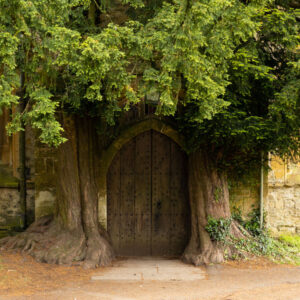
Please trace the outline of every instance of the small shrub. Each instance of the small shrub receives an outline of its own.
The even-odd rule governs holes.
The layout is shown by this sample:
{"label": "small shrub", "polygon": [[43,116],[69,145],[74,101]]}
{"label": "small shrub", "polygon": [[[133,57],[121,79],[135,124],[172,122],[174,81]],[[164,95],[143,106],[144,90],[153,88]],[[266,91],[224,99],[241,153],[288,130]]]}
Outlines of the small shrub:
{"label": "small shrub", "polygon": [[216,219],[209,216],[208,218],[208,222],[205,228],[208,233],[213,241],[221,241],[225,242],[225,241],[228,236],[230,231],[231,219],[223,219],[225,218]]}
{"label": "small shrub", "polygon": [[247,215],[249,216],[249,220],[245,221],[243,225],[245,229],[249,231],[253,236],[257,236],[262,235],[265,229],[264,226],[265,221],[265,217],[264,215],[263,226],[261,229],[260,222],[260,210],[259,208],[255,208]]}
{"label": "small shrub", "polygon": [[235,206],[234,206],[232,210],[232,219],[238,222],[239,222],[242,226],[244,222],[242,216],[242,212],[240,208]]}

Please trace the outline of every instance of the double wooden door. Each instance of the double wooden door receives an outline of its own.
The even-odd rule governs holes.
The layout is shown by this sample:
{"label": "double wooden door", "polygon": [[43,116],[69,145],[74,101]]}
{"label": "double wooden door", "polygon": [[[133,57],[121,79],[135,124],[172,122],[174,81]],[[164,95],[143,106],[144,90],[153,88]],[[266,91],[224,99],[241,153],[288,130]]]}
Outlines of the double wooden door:
{"label": "double wooden door", "polygon": [[188,241],[190,229],[190,222],[187,183],[187,157],[178,145],[166,136],[152,130],[140,134],[124,145],[115,157],[109,169],[107,176],[107,210],[108,230],[116,255],[132,256],[166,256],[181,255]]}

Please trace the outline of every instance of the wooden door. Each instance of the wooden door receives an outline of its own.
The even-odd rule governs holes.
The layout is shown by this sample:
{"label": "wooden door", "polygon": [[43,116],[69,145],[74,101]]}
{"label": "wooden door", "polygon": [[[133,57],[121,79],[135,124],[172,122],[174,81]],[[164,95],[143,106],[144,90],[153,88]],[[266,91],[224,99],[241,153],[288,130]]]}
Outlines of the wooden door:
{"label": "wooden door", "polygon": [[164,255],[168,256],[181,255],[189,239],[190,226],[189,207],[187,189],[187,159],[185,154],[178,145],[166,136],[151,130],[139,135],[123,146],[112,162],[107,175],[107,210],[108,229],[116,254],[126,256],[137,255],[144,256],[153,255],[157,256]]}

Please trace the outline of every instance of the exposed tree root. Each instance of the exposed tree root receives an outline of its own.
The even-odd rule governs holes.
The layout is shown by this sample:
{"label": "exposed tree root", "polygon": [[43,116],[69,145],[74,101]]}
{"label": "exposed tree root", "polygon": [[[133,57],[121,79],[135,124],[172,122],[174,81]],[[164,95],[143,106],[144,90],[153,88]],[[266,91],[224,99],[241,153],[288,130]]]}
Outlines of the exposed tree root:
{"label": "exposed tree root", "polygon": [[76,265],[81,264],[86,268],[96,268],[94,267],[109,265],[113,258],[113,251],[106,239],[99,235],[98,237],[91,241],[87,240],[83,233],[71,232],[62,229],[60,225],[47,216],[39,219],[34,223],[24,232],[12,237],[7,237],[0,240],[0,245],[1,249],[12,250],[12,249],[19,250],[34,257],[37,261],[52,264],[65,264],[69,265],[76,264]]}
{"label": "exposed tree root", "polygon": [[224,254],[223,249],[212,243],[211,245],[202,251],[186,251],[183,255],[182,260],[187,263],[192,264],[196,266],[205,265],[212,263],[222,263],[224,260]]}
{"label": "exposed tree root", "polygon": [[193,264],[197,266],[205,264],[214,263],[221,263],[225,261],[225,259],[236,259],[237,257],[244,258],[248,255],[244,251],[237,249],[231,241],[232,237],[237,239],[244,238],[251,238],[248,232],[235,221],[232,221],[230,229],[230,234],[227,241],[222,242],[212,241],[208,233],[202,227],[199,231],[199,235],[195,236],[192,235],[190,242],[185,251],[182,257],[184,262]]}
{"label": "exposed tree root", "polygon": [[92,268],[100,266],[106,266],[110,264],[113,258],[113,252],[111,247],[107,240],[99,235],[93,239],[91,239],[87,240],[87,248],[85,259],[84,267],[87,268]]}

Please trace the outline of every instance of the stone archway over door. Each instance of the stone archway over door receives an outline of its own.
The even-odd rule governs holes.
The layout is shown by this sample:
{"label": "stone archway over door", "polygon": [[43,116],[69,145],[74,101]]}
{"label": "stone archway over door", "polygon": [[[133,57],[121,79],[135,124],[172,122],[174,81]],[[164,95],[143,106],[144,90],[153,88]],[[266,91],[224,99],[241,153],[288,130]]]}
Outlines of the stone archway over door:
{"label": "stone archway over door", "polygon": [[176,143],[166,136],[153,130],[150,130],[140,134],[125,144],[113,159],[107,175],[107,228],[111,238],[114,249],[117,255],[181,255],[188,241],[190,232],[190,215],[188,199],[187,178],[187,156]]}

